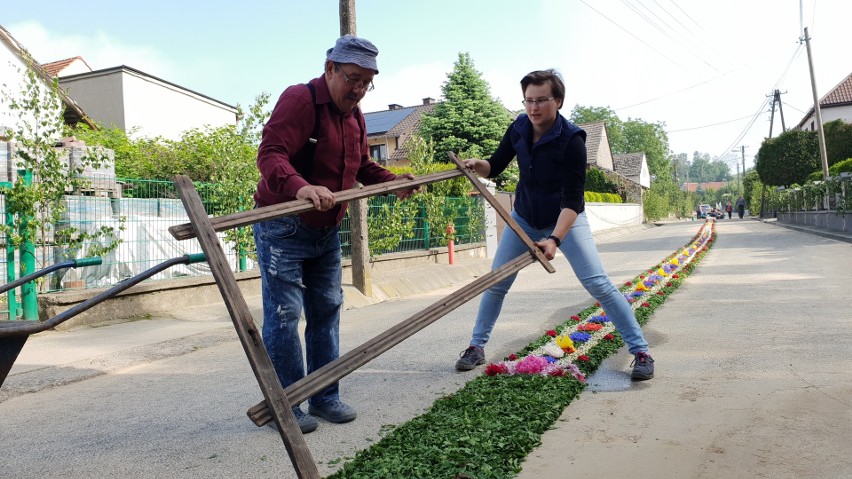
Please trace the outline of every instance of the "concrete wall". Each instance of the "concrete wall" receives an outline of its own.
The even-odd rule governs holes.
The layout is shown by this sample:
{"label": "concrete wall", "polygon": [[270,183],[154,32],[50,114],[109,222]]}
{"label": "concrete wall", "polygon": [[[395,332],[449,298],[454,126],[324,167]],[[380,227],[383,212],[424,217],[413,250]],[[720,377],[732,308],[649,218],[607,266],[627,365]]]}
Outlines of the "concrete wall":
{"label": "concrete wall", "polygon": [[798,212],[777,212],[777,221],[784,223],[812,226],[819,228],[823,228],[831,231],[852,232],[852,214],[847,214],[837,213],[833,211],[802,211]]}
{"label": "concrete wall", "polygon": [[[222,299],[212,275],[144,282],[60,324],[56,329],[65,330],[78,326],[113,320],[151,315],[167,315],[176,303],[183,308],[195,305],[200,306],[221,303]],[[377,277],[384,275],[393,278],[393,273],[406,268],[448,264],[448,250],[444,247],[410,252],[388,254],[372,259],[370,263],[371,273]],[[105,288],[81,289],[39,295],[39,320],[44,321],[109,289]],[[378,298],[373,299],[365,298],[357,293],[351,285],[351,260],[343,261],[343,278],[345,297],[345,308],[365,303],[371,303],[394,297],[392,288],[374,280],[374,289]],[[259,271],[255,270],[234,274],[244,297],[261,295]],[[464,265],[466,261],[485,258],[485,244],[459,245],[455,251],[455,262]],[[430,278],[433,282],[443,278]],[[449,287],[450,283],[438,286]]]}
{"label": "concrete wall", "polygon": [[[586,203],[585,211],[593,233],[609,229],[630,226],[643,224],[643,212],[641,204],[635,203]],[[508,212],[512,211],[515,197],[514,193],[498,192],[495,196],[502,207]],[[497,220],[497,238],[499,238],[506,223],[498,215]]]}

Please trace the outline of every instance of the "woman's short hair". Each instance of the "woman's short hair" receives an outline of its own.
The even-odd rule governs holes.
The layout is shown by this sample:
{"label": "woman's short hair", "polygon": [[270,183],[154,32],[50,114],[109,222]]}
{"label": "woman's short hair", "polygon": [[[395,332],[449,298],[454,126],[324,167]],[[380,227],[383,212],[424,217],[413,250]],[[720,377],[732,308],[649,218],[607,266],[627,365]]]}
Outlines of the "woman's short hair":
{"label": "woman's short hair", "polygon": [[530,84],[539,85],[543,85],[549,82],[553,96],[561,102],[564,102],[565,94],[565,86],[561,75],[554,69],[549,69],[541,71],[532,71],[521,79],[522,92],[524,93]]}

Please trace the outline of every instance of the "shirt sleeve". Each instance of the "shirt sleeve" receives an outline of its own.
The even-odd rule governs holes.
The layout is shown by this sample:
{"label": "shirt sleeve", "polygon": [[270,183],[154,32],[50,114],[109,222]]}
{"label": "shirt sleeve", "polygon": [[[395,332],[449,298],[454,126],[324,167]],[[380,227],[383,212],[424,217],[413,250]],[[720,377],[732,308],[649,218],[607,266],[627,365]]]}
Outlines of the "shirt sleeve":
{"label": "shirt sleeve", "polygon": [[585,207],[584,194],[586,177],[587,151],[584,140],[580,135],[574,135],[567,146],[565,152],[565,163],[566,167],[563,170],[560,207],[572,209],[578,214],[582,213]]}
{"label": "shirt sleeve", "polygon": [[510,124],[499,144],[497,149],[491,157],[487,160],[491,166],[488,178],[494,178],[504,171],[511,161],[515,158],[516,154],[511,140],[510,133],[513,124]]}
{"label": "shirt sleeve", "polygon": [[[310,184],[296,170],[290,161],[292,157],[300,151],[308,141],[314,125],[315,106],[311,100],[309,89],[293,86],[283,92],[263,130],[261,142],[258,149],[257,166],[268,187],[273,193],[295,197],[298,190]],[[303,95],[300,89],[304,90]]]}

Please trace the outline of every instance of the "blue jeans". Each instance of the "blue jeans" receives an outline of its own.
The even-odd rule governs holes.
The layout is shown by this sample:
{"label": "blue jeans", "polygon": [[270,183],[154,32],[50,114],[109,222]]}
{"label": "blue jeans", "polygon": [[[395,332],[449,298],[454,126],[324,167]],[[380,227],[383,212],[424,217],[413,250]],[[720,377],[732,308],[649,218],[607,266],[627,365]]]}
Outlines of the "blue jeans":
{"label": "blue jeans", "polygon": [[[588,292],[599,302],[629,348],[631,354],[648,351],[648,345],[631,307],[623,295],[612,283],[603,268],[586,215],[581,213],[562,242],[560,249],[569,262],[577,278]],[[517,276],[517,272],[483,292],[470,346],[484,347],[501,311],[504,299]],[[492,270],[500,267],[529,250],[511,228],[505,227],[502,233],[492,266]],[[537,241],[552,234],[552,227],[538,229],[531,226],[513,211],[512,216],[531,239]]]}
{"label": "blue jeans", "polygon": [[[303,306],[306,321],[305,336],[305,355],[309,374],[339,357],[339,327],[340,313],[343,302],[342,279],[342,255],[337,226],[319,230],[304,225],[298,216],[289,216],[253,224],[253,228],[262,283],[263,325],[262,333],[264,344],[281,384],[285,388],[305,376],[305,367],[298,327]],[[338,383],[334,383],[311,398],[309,403],[319,405],[338,398]]]}

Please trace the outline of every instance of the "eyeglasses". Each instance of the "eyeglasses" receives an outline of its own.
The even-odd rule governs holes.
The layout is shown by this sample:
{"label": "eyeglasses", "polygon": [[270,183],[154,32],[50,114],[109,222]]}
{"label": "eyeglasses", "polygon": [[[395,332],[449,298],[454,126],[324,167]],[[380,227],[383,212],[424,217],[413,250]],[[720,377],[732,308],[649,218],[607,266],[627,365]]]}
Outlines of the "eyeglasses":
{"label": "eyeglasses", "polygon": [[334,64],[337,70],[338,70],[342,73],[345,83],[350,86],[357,90],[364,89],[367,91],[371,91],[375,88],[372,80],[368,81],[361,81],[350,78],[342,68],[340,64],[335,62]]}
{"label": "eyeglasses", "polygon": [[554,97],[546,97],[548,98],[528,99],[522,100],[522,104],[528,107],[540,106],[554,99]]}

